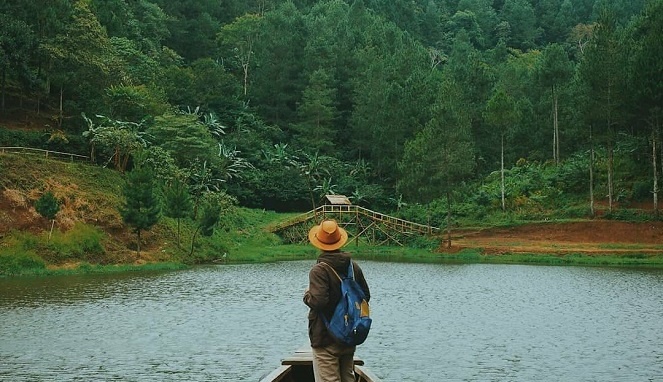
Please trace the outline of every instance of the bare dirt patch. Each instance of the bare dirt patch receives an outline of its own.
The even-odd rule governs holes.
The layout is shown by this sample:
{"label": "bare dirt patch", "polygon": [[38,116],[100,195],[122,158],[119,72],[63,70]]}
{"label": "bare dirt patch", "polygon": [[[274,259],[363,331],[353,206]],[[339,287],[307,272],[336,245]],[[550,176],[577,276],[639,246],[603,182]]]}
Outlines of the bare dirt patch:
{"label": "bare dirt patch", "polygon": [[19,192],[15,190],[9,190],[5,189],[0,195],[0,237],[11,229],[24,230],[35,232],[48,226],[46,220],[42,218],[28,202],[27,198]]}
{"label": "bare dirt patch", "polygon": [[[549,254],[569,254],[574,253],[597,254],[621,254],[636,253],[663,254],[663,222],[625,222],[597,220],[584,222],[531,224],[505,228],[495,228],[479,230],[465,230],[452,233],[452,250],[457,251],[466,248],[481,249],[483,253],[490,254],[516,253]],[[440,249],[446,252],[446,247]]]}

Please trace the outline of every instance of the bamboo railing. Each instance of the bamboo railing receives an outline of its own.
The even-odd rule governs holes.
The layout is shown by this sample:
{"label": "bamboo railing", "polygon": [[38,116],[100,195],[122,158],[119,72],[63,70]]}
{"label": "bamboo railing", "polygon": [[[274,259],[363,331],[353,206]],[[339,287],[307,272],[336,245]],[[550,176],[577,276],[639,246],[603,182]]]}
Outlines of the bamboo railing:
{"label": "bamboo railing", "polygon": [[47,157],[64,158],[69,158],[72,162],[74,159],[81,160],[87,160],[90,158],[87,156],[70,153],[61,152],[49,150],[35,148],[19,147],[0,147],[0,153],[4,154],[5,153],[23,154],[36,155]]}
{"label": "bamboo railing", "polygon": [[344,228],[354,228],[349,233],[357,238],[362,235],[373,239],[377,232],[388,241],[392,241],[402,245],[393,233],[408,235],[434,235],[440,232],[440,228],[409,221],[381,213],[362,207],[354,205],[324,205],[305,213],[296,216],[271,227],[270,232],[286,235],[290,242],[302,242],[306,240],[306,233],[312,221],[317,224],[324,219],[332,217],[337,219]]}

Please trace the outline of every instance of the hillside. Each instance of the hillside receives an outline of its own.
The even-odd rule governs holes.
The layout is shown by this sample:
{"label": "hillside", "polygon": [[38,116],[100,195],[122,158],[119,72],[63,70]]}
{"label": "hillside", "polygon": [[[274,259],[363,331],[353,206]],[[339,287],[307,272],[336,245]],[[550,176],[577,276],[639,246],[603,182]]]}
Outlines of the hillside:
{"label": "hillside", "polygon": [[[57,233],[65,234],[81,224],[100,230],[102,234],[103,258],[88,260],[98,260],[103,263],[127,263],[168,260],[170,256],[163,254],[158,250],[172,233],[166,225],[159,225],[143,235],[143,250],[139,256],[134,249],[135,237],[123,223],[117,207],[121,204],[122,175],[118,172],[83,163],[49,159],[34,155],[0,154],[0,172],[3,176],[0,180],[0,237],[9,237],[12,230],[44,237],[50,228],[50,222],[35,211],[34,204],[44,192],[51,191],[61,204],[54,226]],[[51,262],[55,264],[69,260],[66,256],[62,259],[52,258]]]}
{"label": "hillside", "polygon": [[[4,247],[16,246],[38,253],[49,269],[75,266],[83,262],[95,264],[136,264],[190,261],[214,261],[227,252],[258,252],[258,257],[273,258],[275,252],[288,253],[285,249],[268,251],[267,247],[278,247],[278,240],[274,237],[261,239],[267,241],[251,243],[249,236],[258,236],[264,226],[283,217],[277,214],[266,214],[263,210],[247,227],[235,230],[225,229],[223,238],[217,237],[196,250],[209,254],[187,260],[188,248],[178,250],[173,242],[176,232],[172,219],[163,219],[152,229],[143,233],[140,255],[136,250],[136,236],[122,221],[117,208],[121,203],[121,186],[124,180],[120,173],[85,163],[6,153],[0,155],[0,225],[0,256]],[[505,254],[558,255],[582,254],[592,256],[663,256],[663,221],[633,222],[602,220],[584,221],[532,223],[507,227],[461,228],[454,231],[451,250],[445,249],[443,242],[439,252],[456,253],[465,249],[472,249],[489,256],[500,256]],[[63,203],[55,221],[55,233],[51,241],[47,240],[50,223],[35,211],[34,202],[48,189]],[[183,231],[186,243],[192,231],[191,226],[185,224]],[[229,243],[244,242],[233,248]]]}
{"label": "hillside", "polygon": [[[181,247],[177,245],[177,224],[175,219],[162,216],[158,223],[150,229],[141,233],[141,251],[137,251],[137,236],[123,221],[118,209],[124,202],[122,191],[125,176],[119,172],[86,163],[47,158],[37,155],[0,153],[0,254],[0,275],[33,274],[100,265],[137,266],[148,265],[159,268],[199,263],[230,262],[259,262],[312,257],[316,251],[281,245],[278,236],[266,232],[265,227],[289,215],[228,205],[223,208],[220,218],[209,237],[198,233],[193,241],[196,223],[193,219],[187,218],[181,220]],[[48,239],[51,223],[35,211],[35,202],[47,191],[52,192],[61,205],[56,216],[52,238]]]}
{"label": "hillside", "polygon": [[[292,212],[309,207],[311,188],[348,195],[377,211],[398,209],[400,202],[424,204],[445,195],[443,189],[481,181],[502,166],[556,164],[572,161],[571,166],[527,181],[544,180],[544,190],[537,184],[510,187],[509,205],[548,202],[559,193],[584,195],[588,165],[596,166],[596,195],[615,191],[614,199],[639,201],[651,194],[650,128],[659,129],[661,97],[660,78],[660,32],[662,0],[517,1],[454,1],[448,0],[219,2],[194,0],[3,2],[0,8],[0,52],[11,52],[5,64],[0,123],[24,133],[0,131],[0,144],[41,148],[87,154],[92,140],[99,164],[114,157],[120,170],[135,146],[164,150],[181,170],[203,163],[221,181],[241,174],[245,181],[232,183],[230,192],[245,206]],[[484,208],[495,195],[494,189],[475,196],[470,190],[463,198],[481,197]],[[453,185],[445,185],[448,173],[455,173]],[[590,141],[597,155],[589,162]],[[551,208],[571,204],[566,199]]]}

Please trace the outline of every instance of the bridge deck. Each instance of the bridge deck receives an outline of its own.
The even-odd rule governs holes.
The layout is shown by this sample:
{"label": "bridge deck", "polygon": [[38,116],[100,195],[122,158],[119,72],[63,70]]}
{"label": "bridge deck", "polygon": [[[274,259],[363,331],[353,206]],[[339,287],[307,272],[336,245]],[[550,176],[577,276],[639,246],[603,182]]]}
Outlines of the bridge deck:
{"label": "bridge deck", "polygon": [[355,238],[362,236],[375,237],[378,230],[384,241],[393,241],[402,245],[396,237],[394,233],[409,235],[415,234],[420,235],[430,235],[440,233],[439,228],[413,222],[387,215],[354,205],[324,205],[315,209],[294,217],[271,228],[270,232],[279,233],[291,232],[287,235],[292,242],[305,241],[307,232],[312,219],[316,223],[331,216],[337,218],[341,226],[353,228]]}

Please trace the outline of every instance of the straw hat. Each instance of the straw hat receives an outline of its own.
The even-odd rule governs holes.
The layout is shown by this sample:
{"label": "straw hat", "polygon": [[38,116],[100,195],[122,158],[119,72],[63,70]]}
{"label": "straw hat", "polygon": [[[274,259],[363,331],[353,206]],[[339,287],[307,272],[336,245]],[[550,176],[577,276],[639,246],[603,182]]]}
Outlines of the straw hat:
{"label": "straw hat", "polygon": [[325,220],[323,221],[309,230],[309,240],[312,245],[324,251],[332,251],[341,248],[348,241],[348,234],[343,228],[339,227],[335,220]]}

